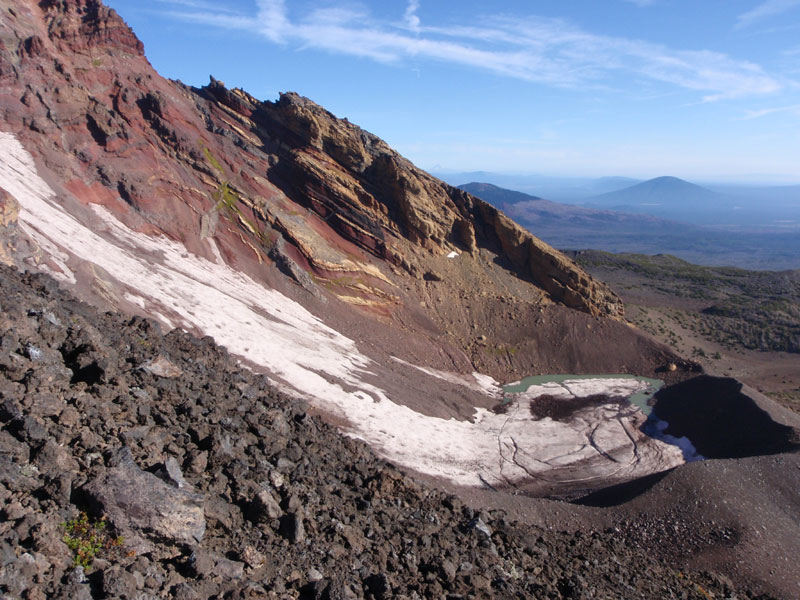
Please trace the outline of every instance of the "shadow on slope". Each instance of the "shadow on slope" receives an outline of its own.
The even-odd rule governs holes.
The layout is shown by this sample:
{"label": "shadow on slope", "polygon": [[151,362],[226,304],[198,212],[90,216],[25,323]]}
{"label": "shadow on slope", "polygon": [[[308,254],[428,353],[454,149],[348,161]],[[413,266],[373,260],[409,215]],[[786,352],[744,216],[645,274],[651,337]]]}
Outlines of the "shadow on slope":
{"label": "shadow on slope", "polygon": [[600,489],[587,495],[572,501],[572,504],[604,508],[616,506],[626,503],[643,494],[648,491],[665,477],[671,470],[651,474],[634,480]]}
{"label": "shadow on slope", "polygon": [[669,423],[665,433],[678,437],[687,437],[694,445],[698,452],[707,458],[741,458],[751,456],[775,454],[790,451],[800,447],[797,429],[777,422],[749,396],[742,392],[743,383],[731,378],[721,378],[705,375],[662,389],[655,397],[656,401],[653,411],[657,417]]}

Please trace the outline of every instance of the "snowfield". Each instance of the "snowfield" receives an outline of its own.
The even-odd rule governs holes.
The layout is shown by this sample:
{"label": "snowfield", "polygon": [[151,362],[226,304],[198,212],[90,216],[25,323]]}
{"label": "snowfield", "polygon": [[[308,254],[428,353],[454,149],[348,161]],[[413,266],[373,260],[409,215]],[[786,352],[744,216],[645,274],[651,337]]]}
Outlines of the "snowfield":
{"label": "snowfield", "polygon": [[[380,381],[388,366],[379,364],[362,354],[354,341],[337,332],[298,303],[227,266],[217,251],[215,263],[190,253],[180,244],[163,237],[143,235],[127,228],[102,206],[92,205],[92,224],[85,224],[65,210],[48,184],[38,175],[33,158],[12,134],[0,132],[0,185],[20,202],[19,227],[52,257],[52,266],[38,265],[69,286],[77,282],[76,264],[91,262],[119,283],[120,295],[169,327],[178,326],[208,334],[231,352],[261,366],[265,373],[323,410],[346,419],[351,424],[349,434],[362,438],[381,454],[395,463],[463,485],[522,486],[530,490],[540,486],[610,483],[668,469],[685,461],[680,448],[645,435],[641,428],[647,417],[628,403],[593,404],[573,412],[567,419],[536,418],[527,406],[542,392],[568,399],[599,393],[627,397],[645,389],[648,382],[635,379],[585,379],[537,387],[505,398],[505,412],[476,409],[471,421],[428,417],[391,399],[401,397],[397,389],[384,389],[365,381]],[[500,401],[504,396],[499,384],[486,375],[445,373],[396,361],[391,370],[406,369],[409,377],[424,378],[432,390],[444,386],[462,386]]]}

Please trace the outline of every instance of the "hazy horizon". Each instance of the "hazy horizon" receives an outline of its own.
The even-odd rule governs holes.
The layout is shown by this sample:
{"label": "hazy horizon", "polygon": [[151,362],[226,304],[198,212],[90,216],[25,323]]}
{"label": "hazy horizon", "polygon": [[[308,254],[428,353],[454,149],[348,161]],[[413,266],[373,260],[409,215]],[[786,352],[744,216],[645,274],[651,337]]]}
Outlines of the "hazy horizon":
{"label": "hazy horizon", "polygon": [[505,171],[480,169],[470,170],[446,169],[435,166],[427,170],[432,174],[449,177],[462,175],[466,176],[483,174],[497,177],[563,180],[580,180],[593,181],[605,179],[621,179],[642,182],[663,177],[675,177],[697,185],[755,187],[791,187],[800,186],[800,175],[772,176],[756,174],[732,176],[684,176],[672,173],[663,173],[639,176],[616,173],[608,173],[594,174],[565,172]]}
{"label": "hazy horizon", "polygon": [[[629,175],[621,175],[616,173],[606,174],[561,173],[555,172],[550,173],[515,171],[490,171],[483,169],[468,170],[452,169],[442,169],[435,166],[426,170],[433,174],[438,174],[446,176],[480,174],[484,174],[502,177],[536,178],[547,179],[569,179],[593,181],[600,179],[630,179],[638,182],[647,181],[661,177],[674,177],[699,185],[708,185],[754,187],[791,187],[800,186],[800,177],[792,177],[788,175],[783,179],[758,174],[733,176],[683,176],[670,173],[663,173],[656,175],[645,175],[641,176]],[[492,183],[490,182],[477,182],[481,183]]]}

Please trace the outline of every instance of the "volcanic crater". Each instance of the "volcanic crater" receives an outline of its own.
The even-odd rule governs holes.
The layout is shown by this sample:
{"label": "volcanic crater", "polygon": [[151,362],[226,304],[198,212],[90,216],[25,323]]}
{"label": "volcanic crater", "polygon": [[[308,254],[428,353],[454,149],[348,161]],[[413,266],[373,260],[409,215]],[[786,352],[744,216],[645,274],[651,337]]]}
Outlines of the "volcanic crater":
{"label": "volcanic crater", "polygon": [[[97,0],[9,1],[0,18],[0,260],[15,269],[44,273],[105,314],[94,312],[44,278],[3,270],[2,447],[3,546],[0,585],[8,595],[80,597],[305,597],[476,596],[619,597],[800,596],[797,416],[731,379],[714,378],[624,320],[623,303],[611,289],[490,205],[421,171],[375,136],[293,92],[267,103],[213,79],[201,89],[161,78],[147,62],[142,45],[120,17]],[[129,557],[100,560],[96,577],[71,567],[57,527],[81,509],[108,519],[129,541]],[[626,399],[649,388],[648,378],[663,380],[652,411],[667,424],[662,438],[648,434],[647,415]],[[531,375],[568,375],[580,377],[508,400],[501,384]],[[708,460],[687,464],[677,439],[686,437]],[[619,374],[600,386],[588,373]],[[154,505],[177,517],[174,522],[147,510]],[[583,498],[583,506],[551,500]]]}

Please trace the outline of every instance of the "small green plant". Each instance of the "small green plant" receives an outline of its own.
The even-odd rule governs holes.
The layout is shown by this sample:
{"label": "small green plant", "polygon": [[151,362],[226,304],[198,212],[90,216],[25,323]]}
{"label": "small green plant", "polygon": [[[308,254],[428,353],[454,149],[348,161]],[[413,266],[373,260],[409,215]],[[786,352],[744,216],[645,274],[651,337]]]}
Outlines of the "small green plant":
{"label": "small green plant", "polygon": [[[238,220],[249,232],[257,236],[262,243],[267,249],[271,248],[273,241],[268,238],[265,232],[260,231],[256,223],[245,215],[239,207],[239,204],[242,200],[237,192],[232,189],[229,181],[224,179],[218,186],[211,196],[215,203],[214,210],[221,210],[225,209],[227,213],[227,218],[234,222]],[[208,148],[201,144],[205,156],[210,165],[222,175],[225,173],[222,165],[212,154]]]}
{"label": "small green plant", "polygon": [[236,205],[238,198],[235,192],[231,190],[227,181],[220,184],[213,197],[217,202],[216,208],[218,209],[224,207],[238,212]]}
{"label": "small green plant", "polygon": [[213,156],[208,148],[204,146],[202,146],[205,155],[210,164],[222,174],[224,174],[224,170],[222,166],[217,159]]}
{"label": "small green plant", "polygon": [[94,560],[103,550],[121,547],[124,541],[121,536],[111,537],[106,530],[107,525],[104,517],[98,521],[90,522],[86,513],[82,511],[77,517],[61,524],[65,532],[63,540],[74,554],[73,566],[82,566],[87,571]]}

